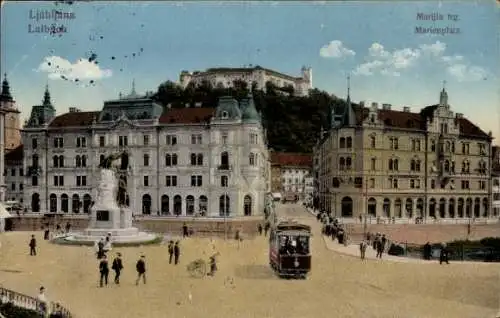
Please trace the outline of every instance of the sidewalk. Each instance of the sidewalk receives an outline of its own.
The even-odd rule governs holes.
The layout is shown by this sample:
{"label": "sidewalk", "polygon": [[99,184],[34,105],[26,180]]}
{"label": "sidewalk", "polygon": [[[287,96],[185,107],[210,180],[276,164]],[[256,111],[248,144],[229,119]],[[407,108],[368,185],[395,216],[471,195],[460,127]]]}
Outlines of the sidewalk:
{"label": "sidewalk", "polygon": [[[403,257],[391,255],[385,253],[382,255],[382,259],[376,259],[376,251],[370,246],[368,246],[365,255],[365,259],[370,260],[375,260],[396,262],[405,263],[432,264],[439,264],[439,260],[431,260],[429,261],[421,259],[407,257]],[[330,237],[323,236],[322,234],[325,245],[328,249],[337,253],[358,258],[360,258],[360,249],[358,244],[350,244],[346,246],[340,244],[336,241],[332,241]],[[457,261],[453,260],[455,261],[450,261],[450,264],[470,264],[497,265],[498,263],[479,262],[469,261]]]}

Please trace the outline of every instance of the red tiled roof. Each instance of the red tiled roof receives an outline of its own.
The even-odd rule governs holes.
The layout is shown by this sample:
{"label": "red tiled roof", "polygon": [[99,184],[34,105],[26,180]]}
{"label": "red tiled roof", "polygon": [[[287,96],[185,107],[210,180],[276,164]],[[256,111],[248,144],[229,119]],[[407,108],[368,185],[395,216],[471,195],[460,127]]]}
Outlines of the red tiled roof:
{"label": "red tiled roof", "polygon": [[90,126],[95,118],[98,118],[100,111],[96,111],[88,112],[71,112],[60,115],[56,117],[50,122],[49,126],[50,128],[65,127],[71,127]]}
{"label": "red tiled roof", "polygon": [[9,162],[10,161],[22,161],[23,157],[23,145],[20,145],[14,149],[10,151],[5,154],[5,161]]}
{"label": "red tiled roof", "polygon": [[271,152],[271,164],[274,165],[289,166],[312,167],[312,159],[313,159],[311,154],[295,153],[275,152]]}
{"label": "red tiled roof", "polygon": [[215,108],[208,108],[197,107],[193,108],[177,108],[169,109],[160,117],[159,122],[163,124],[184,124],[205,123],[209,121],[215,112]]}
{"label": "red tiled roof", "polygon": [[[431,105],[433,106],[428,106],[422,109],[421,113],[416,113],[401,111],[378,109],[378,119],[382,121],[386,126],[395,128],[408,129],[425,130],[427,118],[431,117],[433,112],[439,105]],[[489,138],[489,135],[472,122],[465,118],[462,117],[455,120],[458,121],[460,129],[460,135],[465,136],[474,137]],[[361,125],[364,119],[368,118],[369,108],[362,108],[358,106],[354,106],[357,125]]]}

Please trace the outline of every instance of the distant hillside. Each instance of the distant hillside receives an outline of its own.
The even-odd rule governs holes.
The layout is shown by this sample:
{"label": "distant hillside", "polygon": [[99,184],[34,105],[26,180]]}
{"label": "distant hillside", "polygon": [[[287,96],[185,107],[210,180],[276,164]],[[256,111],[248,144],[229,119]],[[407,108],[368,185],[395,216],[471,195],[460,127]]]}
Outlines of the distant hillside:
{"label": "distant hillside", "polygon": [[[293,96],[293,88],[289,87],[281,89],[267,82],[266,87],[266,93],[260,90],[252,89],[256,108],[263,114],[264,126],[268,132],[268,138],[271,148],[276,151],[293,152],[311,152],[320,132],[322,126],[326,128],[330,120],[330,110],[332,106],[336,109],[345,107],[345,101],[332,96],[325,92],[315,89],[306,97],[299,97]],[[185,107],[186,103],[194,103],[201,102],[203,107],[214,107],[217,103],[219,97],[229,95],[239,100],[247,96],[249,90],[245,82],[235,82],[235,88],[226,89],[219,87],[213,87],[206,82],[199,86],[190,85],[184,90],[175,83],[168,81],[161,84],[154,96],[155,100],[165,106],[169,105],[174,108]]]}

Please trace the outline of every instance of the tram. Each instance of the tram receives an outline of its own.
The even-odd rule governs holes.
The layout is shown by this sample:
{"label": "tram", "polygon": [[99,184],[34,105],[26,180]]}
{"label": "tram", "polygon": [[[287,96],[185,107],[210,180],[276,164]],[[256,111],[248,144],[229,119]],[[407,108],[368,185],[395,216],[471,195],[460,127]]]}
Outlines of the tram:
{"label": "tram", "polygon": [[269,260],[271,268],[281,277],[305,278],[311,269],[311,261],[310,244],[311,230],[310,226],[291,221],[281,221],[271,228],[270,239]]}

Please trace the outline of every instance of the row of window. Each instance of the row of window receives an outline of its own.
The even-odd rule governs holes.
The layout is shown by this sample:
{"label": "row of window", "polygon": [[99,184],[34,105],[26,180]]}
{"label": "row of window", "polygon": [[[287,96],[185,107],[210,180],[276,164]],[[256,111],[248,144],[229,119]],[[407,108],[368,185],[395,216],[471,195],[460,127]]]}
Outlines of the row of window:
{"label": "row of window", "polygon": [[[203,144],[203,134],[191,134],[191,145],[199,145]],[[178,141],[177,135],[171,134],[165,136],[165,141],[166,145],[177,145]],[[53,148],[64,148],[64,137],[53,137]],[[76,137],[76,148],[87,148],[87,137]],[[129,145],[128,140],[128,136],[119,136],[118,141],[118,145],[123,147]],[[258,144],[258,133],[250,133],[249,138],[250,144]],[[143,134],[143,140],[142,145],[147,146],[151,145],[151,139],[149,134]],[[106,147],[106,136],[99,136],[99,147]],[[32,138],[32,149],[38,149],[38,138]],[[227,133],[223,133],[221,137],[222,143],[227,143],[227,139],[228,137]]]}
{"label": "row of window", "polygon": [[[419,189],[422,187],[420,179],[409,179],[408,184],[410,189]],[[391,177],[388,180],[391,189],[400,189],[400,179]],[[441,182],[439,186],[441,189],[445,189],[448,184],[450,185],[449,189],[455,189],[455,180],[451,180],[448,182]],[[461,180],[461,189],[470,189],[470,180]],[[478,183],[478,189],[485,190],[487,185],[487,181],[481,180]],[[369,187],[374,189],[376,185],[375,178],[369,178]],[[430,182],[430,189],[436,189],[436,180],[432,179]]]}
{"label": "row of window", "polygon": [[[339,157],[339,170],[343,171],[352,169],[352,159],[349,157]],[[449,173],[455,173],[455,161],[443,160],[442,163],[442,170]],[[412,159],[410,162],[410,171],[415,172],[421,172],[421,159]],[[399,159],[389,159],[388,164],[388,170],[393,171],[399,171]],[[482,161],[478,163],[478,167],[476,171],[480,174],[487,174],[487,166],[486,162]],[[463,160],[461,173],[470,173],[470,162],[467,160]],[[377,158],[371,158],[371,170],[377,170],[376,168]],[[433,167],[436,167],[436,162],[433,162]]]}
{"label": "row of window", "polygon": [[[443,141],[439,143],[439,148],[440,152],[448,152],[455,153],[455,142],[449,141]],[[340,137],[339,142],[339,148],[344,148],[351,149],[353,145],[352,137]],[[422,147],[421,145],[422,141],[418,139],[412,138],[410,141],[411,147],[411,151],[421,151]],[[399,139],[396,137],[389,137],[389,148],[392,150],[399,150]],[[462,142],[462,154],[470,154],[470,142]],[[375,135],[370,135],[370,148],[376,148],[377,144],[377,140]],[[478,143],[479,153],[482,155],[486,155],[486,144],[482,143]],[[436,140],[431,139],[429,145],[429,150],[433,152],[436,151]]]}

